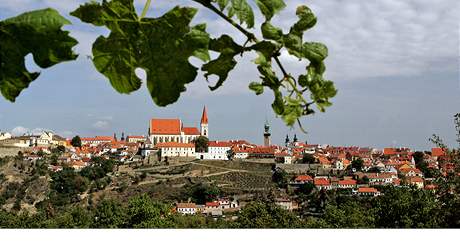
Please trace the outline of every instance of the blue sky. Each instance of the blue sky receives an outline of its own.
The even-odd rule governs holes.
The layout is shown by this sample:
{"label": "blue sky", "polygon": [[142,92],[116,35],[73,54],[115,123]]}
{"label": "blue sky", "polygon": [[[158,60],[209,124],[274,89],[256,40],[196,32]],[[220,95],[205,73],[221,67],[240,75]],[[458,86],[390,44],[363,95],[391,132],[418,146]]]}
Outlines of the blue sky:
{"label": "blue sky", "polygon": [[[324,42],[329,48],[327,77],[335,82],[339,92],[333,100],[334,105],[325,112],[304,118],[303,123],[310,134],[304,135],[299,130],[286,127],[281,120],[275,117],[271,109],[272,96],[269,92],[257,97],[247,87],[248,83],[258,79],[257,69],[249,62],[255,57],[251,55],[244,56],[223,87],[212,93],[207,87],[208,83],[201,77],[187,86],[187,90],[176,103],[164,108],[157,107],[152,101],[145,85],[138,91],[129,95],[118,94],[104,77],[96,71],[87,56],[91,55],[91,44],[100,35],[109,33],[102,28],[96,28],[82,23],[77,19],[68,15],[83,0],[0,0],[0,19],[16,15],[23,11],[46,7],[54,7],[74,23],[64,28],[81,42],[74,50],[81,55],[77,61],[61,64],[47,70],[22,93],[13,105],[0,97],[0,130],[18,132],[49,129],[68,137],[78,134],[82,136],[111,135],[115,132],[130,134],[145,134],[151,117],[180,117],[186,125],[198,125],[203,105],[207,105],[210,122],[210,134],[212,139],[223,139],[236,138],[262,143],[263,124],[267,117],[272,126],[273,142],[281,144],[288,133],[291,137],[295,132],[299,138],[310,143],[382,147],[389,146],[407,146],[417,149],[427,149],[431,147],[428,138],[434,133],[440,134],[449,144],[454,145],[453,114],[460,112],[459,41],[459,2],[455,0],[440,0],[435,2],[426,0],[390,0],[380,1],[338,0],[289,0],[287,8],[273,22],[287,29],[296,19],[294,14],[296,6],[307,3],[317,15],[319,20],[314,29],[306,33],[305,40]],[[244,42],[244,37],[206,10],[200,9],[194,23],[206,22],[212,35],[217,36],[223,33],[235,34],[237,41]],[[156,0],[149,16],[159,16],[169,7],[190,2],[186,0],[178,1]],[[286,63],[288,71],[294,74],[301,73],[306,63],[297,61],[284,53],[281,60]],[[29,56],[27,63],[30,70],[37,70]],[[145,0],[135,0],[140,11]],[[263,18],[256,12],[258,22]]]}

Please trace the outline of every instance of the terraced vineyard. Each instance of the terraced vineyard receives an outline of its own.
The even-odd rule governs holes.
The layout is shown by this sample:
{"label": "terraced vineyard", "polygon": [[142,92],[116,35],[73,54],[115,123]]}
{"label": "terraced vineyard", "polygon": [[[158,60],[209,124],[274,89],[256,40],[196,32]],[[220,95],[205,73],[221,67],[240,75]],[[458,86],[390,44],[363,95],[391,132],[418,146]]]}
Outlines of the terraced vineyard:
{"label": "terraced vineyard", "polygon": [[230,189],[239,189],[248,191],[253,190],[269,189],[274,186],[271,180],[271,174],[260,174],[244,172],[231,172],[222,175],[209,177],[208,180],[213,181],[217,184]]}

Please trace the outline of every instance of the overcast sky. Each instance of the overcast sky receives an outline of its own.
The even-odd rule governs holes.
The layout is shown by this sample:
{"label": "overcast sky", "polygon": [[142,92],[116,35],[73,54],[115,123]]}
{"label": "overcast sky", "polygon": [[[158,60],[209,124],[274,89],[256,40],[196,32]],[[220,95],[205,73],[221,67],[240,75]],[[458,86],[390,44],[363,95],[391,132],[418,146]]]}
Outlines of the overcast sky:
{"label": "overcast sky", "polygon": [[[246,139],[255,143],[263,144],[263,125],[267,117],[271,125],[273,143],[282,144],[287,133],[292,137],[295,132],[300,140],[321,144],[371,146],[380,148],[388,146],[407,146],[418,150],[431,148],[428,138],[434,133],[440,134],[451,146],[455,143],[453,115],[460,111],[459,42],[460,2],[456,0],[285,0],[288,5],[272,22],[287,29],[296,21],[295,8],[301,4],[308,4],[318,17],[318,24],[304,36],[306,40],[324,42],[329,48],[326,77],[334,81],[339,91],[333,101],[334,105],[325,112],[304,118],[303,122],[309,134],[301,134],[300,130],[287,128],[280,119],[275,117],[270,106],[273,97],[269,90],[261,96],[255,96],[247,87],[250,82],[258,79],[256,67],[249,62],[255,57],[249,54],[242,58],[223,87],[214,92],[210,91],[202,75],[194,82],[186,86],[187,90],[176,103],[164,108],[157,107],[152,101],[145,85],[138,91],[129,95],[118,94],[104,77],[96,71],[88,58],[91,54],[91,45],[100,34],[107,35],[107,30],[90,26],[67,14],[83,0],[0,0],[0,19],[15,16],[23,11],[53,6],[74,23],[65,27],[81,43],[74,49],[80,56],[77,61],[61,64],[42,72],[41,76],[22,92],[13,105],[0,97],[0,130],[17,134],[38,129],[50,129],[67,137],[78,134],[82,136],[111,135],[115,132],[130,134],[146,134],[149,119],[155,117],[181,118],[185,125],[198,126],[203,105],[208,107],[210,139]],[[193,23],[206,22],[210,33],[215,37],[223,33],[235,34],[237,41],[244,42],[244,38],[230,26],[205,9],[200,9]],[[189,1],[155,0],[149,16],[158,16],[176,4],[199,6]],[[296,74],[301,73],[306,64],[290,57],[285,53],[281,56],[289,72]],[[39,69],[29,58],[26,64],[31,71]],[[139,12],[146,0],[135,0]],[[263,19],[258,11],[255,18],[259,23]]]}

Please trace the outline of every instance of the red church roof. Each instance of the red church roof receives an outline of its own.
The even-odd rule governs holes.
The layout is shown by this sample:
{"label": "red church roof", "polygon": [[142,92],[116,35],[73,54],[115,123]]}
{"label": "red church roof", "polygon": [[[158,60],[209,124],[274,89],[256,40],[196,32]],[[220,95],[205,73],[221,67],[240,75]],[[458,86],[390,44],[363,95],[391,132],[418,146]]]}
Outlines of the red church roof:
{"label": "red church roof", "polygon": [[180,135],[181,133],[181,121],[178,119],[152,119],[150,125],[150,130],[151,134],[156,134],[175,135]]}
{"label": "red church roof", "polygon": [[207,114],[206,105],[203,110],[202,116],[201,119],[201,124],[208,124],[208,118]]}
{"label": "red church roof", "polygon": [[183,131],[185,135],[200,135],[200,131],[195,127],[183,127],[182,131]]}

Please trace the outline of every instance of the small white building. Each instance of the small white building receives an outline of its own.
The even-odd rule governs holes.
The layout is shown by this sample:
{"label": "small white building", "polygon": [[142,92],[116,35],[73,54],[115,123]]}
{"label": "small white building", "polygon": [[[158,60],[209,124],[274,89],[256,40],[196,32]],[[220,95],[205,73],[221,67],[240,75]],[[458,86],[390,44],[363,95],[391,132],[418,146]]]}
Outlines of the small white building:
{"label": "small white building", "polygon": [[195,157],[195,145],[191,143],[166,142],[162,142],[164,143],[157,143],[156,146],[160,151],[161,158],[166,157]]}
{"label": "small white building", "polygon": [[147,141],[147,137],[143,136],[127,136],[126,140],[127,140],[128,143],[145,143]]}
{"label": "small white building", "polygon": [[12,136],[10,133],[6,132],[0,132],[0,141],[3,140],[9,139],[13,137]]}
{"label": "small white building", "polygon": [[197,213],[197,205],[194,203],[178,203],[177,202],[176,207],[177,212],[186,215],[186,214],[190,215],[193,215]]}
{"label": "small white building", "polygon": [[208,152],[204,153],[196,153],[196,157],[197,159],[216,160],[228,160],[228,154],[229,152],[232,148],[233,144],[228,142],[216,141],[210,141],[208,144]]}

